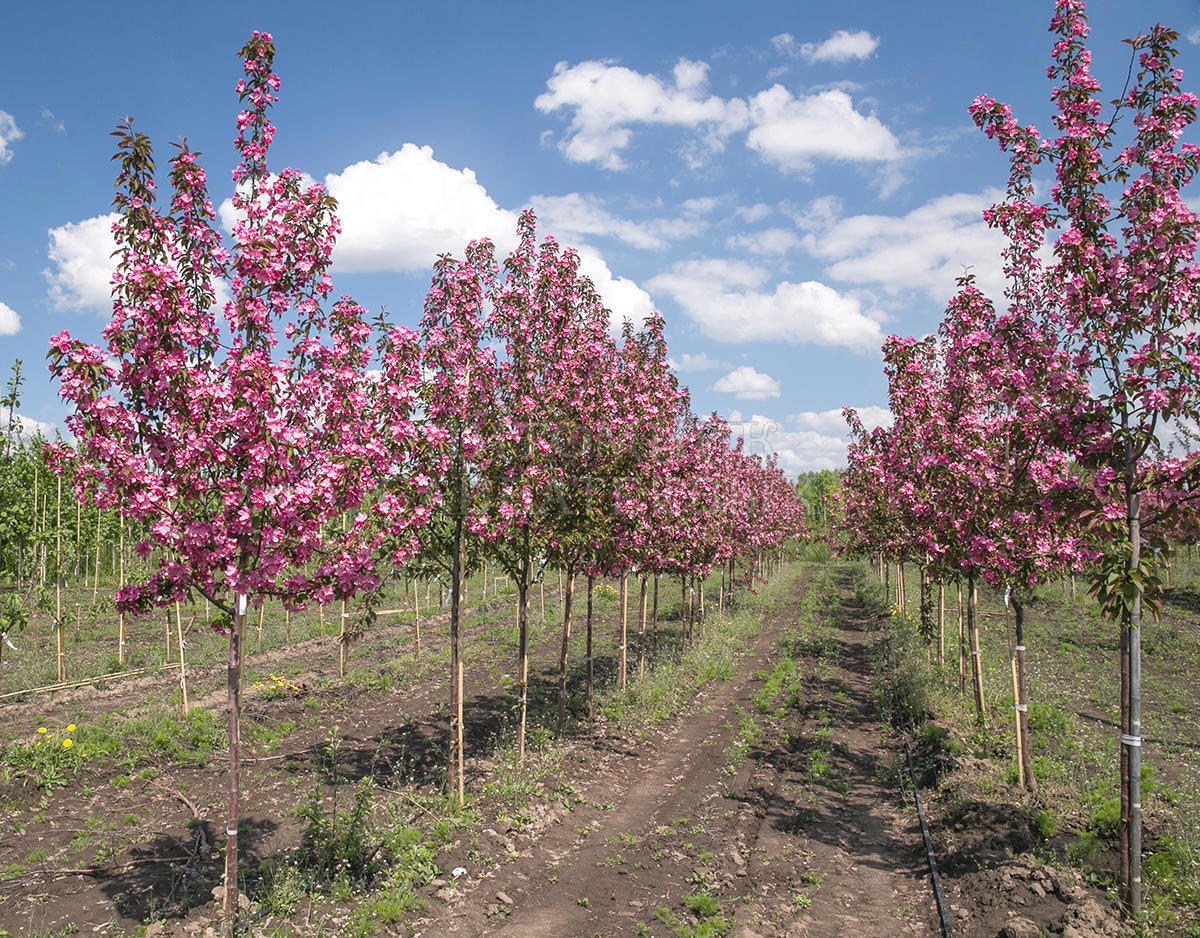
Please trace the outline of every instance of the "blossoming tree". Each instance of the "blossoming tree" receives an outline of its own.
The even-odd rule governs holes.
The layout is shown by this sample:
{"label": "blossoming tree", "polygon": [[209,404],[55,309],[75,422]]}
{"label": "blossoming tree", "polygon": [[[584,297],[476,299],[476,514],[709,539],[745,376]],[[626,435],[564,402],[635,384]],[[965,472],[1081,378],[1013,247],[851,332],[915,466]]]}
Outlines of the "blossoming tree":
{"label": "blossoming tree", "polygon": [[[158,561],[153,575],[118,592],[117,605],[124,612],[142,612],[197,591],[229,615],[228,718],[230,774],[226,858],[226,933],[232,935],[237,909],[241,632],[248,604],[276,595],[292,606],[344,597],[375,584],[375,548],[388,531],[395,561],[403,562],[415,546],[409,532],[429,513],[419,490],[393,484],[385,496],[368,501],[368,495],[406,472],[414,431],[409,414],[418,380],[415,334],[369,321],[363,309],[345,297],[324,311],[332,286],[327,270],[338,227],[333,201],[319,185],[305,188],[294,170],[269,175],[265,158],[276,130],[266,117],[279,87],[271,35],[255,32],[241,51],[245,75],[236,88],[245,108],[238,117],[235,209],[238,215],[229,252],[222,245],[203,170],[184,142],[171,163],[172,202],[165,213],[155,208],[155,165],[150,141],[127,122],[118,129],[117,270],[113,282],[113,316],[104,333],[106,348],[85,344],[64,332],[51,339],[50,363],[74,412],[67,420],[77,444],[55,448],[59,469],[73,475],[78,492],[104,506],[118,505],[150,532],[137,551]],[[345,533],[330,538],[331,520],[345,513],[352,519]]]}

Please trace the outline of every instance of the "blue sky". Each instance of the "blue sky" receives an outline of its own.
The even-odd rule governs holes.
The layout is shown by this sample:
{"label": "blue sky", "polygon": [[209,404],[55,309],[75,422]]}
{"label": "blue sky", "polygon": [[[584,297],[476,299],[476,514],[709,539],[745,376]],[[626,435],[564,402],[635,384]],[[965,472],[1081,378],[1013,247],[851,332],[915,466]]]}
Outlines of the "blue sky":
{"label": "blue sky", "polygon": [[[230,195],[239,48],[253,28],[273,33],[282,85],[272,166],[292,166],[326,183],[341,203],[344,233],[335,254],[334,289],[415,326],[435,256],[484,235],[510,245],[516,212],[533,205],[541,230],[576,248],[614,312],[637,318],[654,307],[666,317],[671,355],[699,413],[720,412],[761,449],[777,450],[788,472],[839,465],[845,448],[841,406],[859,406],[870,421],[886,418],[878,344],[888,333],[923,334],[935,328],[958,274],[968,265],[998,297],[998,242],[979,219],[1006,180],[1006,159],[972,126],[965,109],[980,92],[1008,101],[1021,121],[1049,131],[1049,3],[608,3],[595,5],[467,2],[450,7],[405,2],[321,4],[267,1],[253,4],[65,3],[9,5],[0,44],[0,366],[23,358],[28,379],[23,417],[61,427],[64,413],[43,364],[48,337],[63,329],[96,342],[106,320],[113,127],[127,114],[151,137],[164,167],[179,136],[203,153],[215,203]],[[1115,98],[1130,63],[1121,39],[1161,22],[1180,30],[1185,85],[1200,89],[1200,9],[1180,0],[1090,3],[1094,71]]]}

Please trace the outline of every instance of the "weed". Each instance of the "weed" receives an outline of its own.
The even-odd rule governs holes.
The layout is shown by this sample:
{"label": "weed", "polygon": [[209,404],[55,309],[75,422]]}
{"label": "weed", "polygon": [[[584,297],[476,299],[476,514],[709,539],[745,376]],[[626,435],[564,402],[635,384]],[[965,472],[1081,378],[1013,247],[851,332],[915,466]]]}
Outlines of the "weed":
{"label": "weed", "polygon": [[1042,838],[1047,840],[1054,836],[1058,830],[1058,820],[1053,810],[1049,809],[1042,809],[1034,813],[1033,820],[1033,824],[1035,829]]}
{"label": "weed", "polygon": [[84,757],[76,744],[75,737],[77,726],[70,724],[62,730],[57,732],[40,726],[33,738],[25,742],[15,742],[4,752],[3,761],[40,787],[48,791],[69,785],[68,774],[74,775],[81,765]]}

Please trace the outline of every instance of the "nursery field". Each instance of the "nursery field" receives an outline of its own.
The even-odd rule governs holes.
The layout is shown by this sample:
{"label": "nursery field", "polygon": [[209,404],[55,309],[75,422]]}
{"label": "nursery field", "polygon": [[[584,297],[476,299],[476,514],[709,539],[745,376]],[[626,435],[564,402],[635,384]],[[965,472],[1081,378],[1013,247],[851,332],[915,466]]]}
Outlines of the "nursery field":
{"label": "nursery field", "polygon": [[[449,729],[446,644],[436,616],[424,617],[419,661],[411,612],[386,618],[353,647],[339,679],[337,636],[297,616],[291,645],[266,621],[260,650],[248,636],[243,770],[244,925],[251,935],[744,936],[941,934],[904,753],[904,735],[887,723],[908,727],[955,935],[1118,934],[1113,892],[1116,776],[1112,712],[1115,638],[1084,596],[1057,584],[1044,588],[1028,609],[1031,721],[1039,793],[1032,796],[1015,785],[1004,607],[981,596],[989,723],[979,727],[951,672],[937,674],[908,617],[888,610],[882,587],[866,567],[823,561],[787,564],[758,595],[742,594],[732,615],[711,607],[702,635],[688,645],[681,636],[679,599],[660,598],[658,654],[631,649],[629,686],[615,691],[619,606],[615,584],[597,585],[595,608],[597,698],[590,722],[582,705],[582,629],[572,638],[569,716],[560,733],[557,713],[558,603],[551,577],[542,614],[535,594],[528,749],[523,765],[516,755],[512,597],[473,586],[465,633],[466,807],[442,795]],[[219,930],[226,750],[221,718],[223,669],[198,650],[188,675],[191,711],[181,716],[177,674],[161,672],[4,701],[0,927],[10,935],[194,935]],[[1163,622],[1146,626],[1147,934],[1195,934],[1200,900],[1197,703],[1200,627],[1194,567],[1181,563],[1165,598]]]}

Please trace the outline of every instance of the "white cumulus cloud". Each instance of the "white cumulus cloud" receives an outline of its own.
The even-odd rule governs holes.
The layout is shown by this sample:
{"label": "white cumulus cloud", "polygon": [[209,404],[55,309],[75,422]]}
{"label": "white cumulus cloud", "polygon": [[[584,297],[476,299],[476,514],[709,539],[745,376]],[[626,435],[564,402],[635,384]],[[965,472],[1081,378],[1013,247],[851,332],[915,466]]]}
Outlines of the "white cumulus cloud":
{"label": "white cumulus cloud", "polygon": [[[40,434],[44,438],[49,439],[53,438],[57,428],[57,424],[40,421],[15,412],[12,422],[12,428],[14,432],[18,432],[28,437]],[[8,416],[5,412],[2,416],[4,428],[9,426],[7,420]]]}
{"label": "white cumulus cloud", "polygon": [[530,201],[540,221],[563,237],[572,238],[593,236],[614,237],[636,248],[658,250],[668,247],[671,242],[703,231],[707,223],[697,216],[703,213],[687,203],[682,206],[685,216],[676,218],[655,218],[637,221],[612,215],[598,197],[576,193],[563,196],[534,195]]}
{"label": "white cumulus cloud", "polygon": [[460,256],[468,242],[490,236],[502,250],[514,246],[517,215],[499,207],[469,168],[457,169],[435,159],[431,147],[407,143],[398,151],[381,153],[375,160],[357,162],[324,178],[327,189],[338,201],[338,213],[343,229],[334,251],[335,270],[346,272],[430,270],[439,253],[450,252]]}
{"label": "white cumulus cloud", "polygon": [[705,94],[708,64],[681,59],[674,68],[673,81],[638,72],[606,60],[591,60],[572,65],[559,61],[547,83],[547,90],[533,101],[537,110],[548,114],[565,108],[573,113],[566,135],[558,146],[570,162],[595,163],[608,170],[620,170],[629,168],[623,154],[633,138],[632,125],[661,125],[703,129],[703,145],[710,150],[720,150],[726,137],[747,124],[747,109],[744,101]]}
{"label": "white cumulus cloud", "polygon": [[731,236],[727,240],[727,246],[732,249],[741,249],[753,254],[766,255],[780,255],[788,253],[801,246],[801,239],[793,230],[779,228],[769,228],[753,232],[741,233]]}
{"label": "white cumulus cloud", "polygon": [[679,373],[687,373],[708,371],[732,367],[729,363],[719,359],[715,359],[704,353],[696,355],[685,353],[677,359],[673,358],[669,359],[672,368]]}
{"label": "white cumulus cloud", "polygon": [[11,307],[0,301],[0,335],[15,335],[21,330],[21,320],[19,315]]}
{"label": "white cumulus cloud", "polygon": [[629,278],[614,275],[601,255],[590,247],[584,245],[577,248],[580,259],[579,271],[590,279],[611,314],[610,328],[614,335],[619,335],[623,321],[630,321],[636,328],[640,328],[643,321],[655,311],[655,306],[650,294]]}
{"label": "white cumulus cloud", "polygon": [[899,160],[904,154],[898,140],[876,116],[858,113],[849,94],[840,90],[828,90],[798,98],[781,85],[777,84],[750,98],[750,113],[753,126],[747,137],[747,145],[768,161],[786,170],[805,172],[811,170],[815,159],[826,159],[874,163]]}
{"label": "white cumulus cloud", "polygon": [[864,30],[850,31],[842,29],[836,31],[827,39],[819,43],[805,43],[799,47],[799,54],[809,62],[844,62],[854,60],[863,60],[869,58],[880,45],[880,39]]}
{"label": "white cumulus cloud", "polygon": [[110,280],[115,269],[115,259],[111,256],[116,247],[111,228],[119,217],[115,212],[49,229],[48,256],[52,266],[43,270],[52,304],[56,309],[87,309],[102,314],[110,313],[112,308]]}
{"label": "white cumulus cloud", "polygon": [[1004,280],[1001,253],[1006,243],[1001,233],[989,229],[980,217],[983,210],[1004,196],[1002,191],[994,188],[973,194],[954,194],[936,197],[903,216],[869,215],[838,217],[836,204],[825,203],[806,212],[810,233],[804,238],[804,246],[815,256],[827,262],[826,275],[836,280],[858,284],[873,284],[892,296],[905,290],[922,292],[942,304],[954,293],[954,280],[970,266],[980,288],[997,303],[1003,298]]}
{"label": "white cumulus cloud", "polygon": [[[847,430],[847,425],[841,408],[822,411],[806,411],[788,416],[786,421],[798,430],[806,430],[830,435],[845,434]],[[863,425],[867,430],[882,426],[890,426],[894,420],[889,409],[872,405],[856,408],[857,414]]]}
{"label": "white cumulus cloud", "polygon": [[837,469],[845,466],[847,443],[844,422],[841,428],[821,429],[796,428],[787,430],[782,422],[761,414],[745,415],[737,409],[729,411],[727,421],[733,434],[743,437],[745,452],[767,456],[775,455],[782,470],[793,479],[799,472],[826,469]]}
{"label": "white cumulus cloud", "polygon": [[681,262],[646,283],[651,290],[669,294],[708,337],[726,342],[777,341],[847,347],[859,352],[877,351],[883,339],[878,323],[865,314],[857,297],[844,295],[816,280],[797,283],[782,281],[770,292],[759,289],[769,277],[763,268],[735,260],[711,259]]}
{"label": "white cumulus cloud", "polygon": [[759,372],[751,366],[739,366],[716,381],[712,387],[714,391],[734,394],[738,400],[760,400],[779,397],[781,392],[779,383],[769,375]]}
{"label": "white cumulus cloud", "polygon": [[17,140],[21,139],[24,135],[17,125],[13,116],[6,111],[0,110],[0,164],[9,163],[12,158],[11,144]]}

